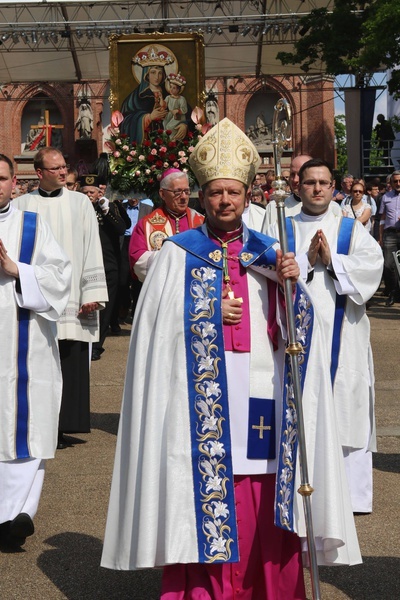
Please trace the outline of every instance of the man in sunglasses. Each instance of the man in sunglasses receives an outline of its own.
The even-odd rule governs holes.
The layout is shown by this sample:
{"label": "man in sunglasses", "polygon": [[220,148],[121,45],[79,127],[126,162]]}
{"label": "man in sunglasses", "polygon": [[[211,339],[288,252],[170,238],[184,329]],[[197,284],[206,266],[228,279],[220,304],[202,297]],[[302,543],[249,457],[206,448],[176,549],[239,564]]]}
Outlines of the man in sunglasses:
{"label": "man in sunglasses", "polygon": [[188,206],[190,194],[188,175],[178,169],[170,168],[164,172],[160,181],[160,187],[159,194],[162,200],[162,205],[139,221],[132,233],[129,249],[129,258],[132,271],[140,281],[144,281],[149,268],[161,247],[163,240],[177,233],[181,233],[201,225],[204,220],[203,216]]}
{"label": "man in sunglasses", "polygon": [[59,346],[63,378],[63,394],[60,415],[58,448],[63,450],[69,443],[63,433],[89,433],[90,428],[89,343],[99,340],[99,328],[98,309],[103,308],[108,299],[106,281],[97,218],[90,201],[84,194],[68,190],[65,185],[69,167],[60,151],[51,147],[45,147],[38,151],[34,158],[34,166],[40,183],[37,191],[19,197],[14,202],[19,209],[39,213],[49,224],[54,236],[69,258],[73,268],[71,293],[68,304],[58,323]]}

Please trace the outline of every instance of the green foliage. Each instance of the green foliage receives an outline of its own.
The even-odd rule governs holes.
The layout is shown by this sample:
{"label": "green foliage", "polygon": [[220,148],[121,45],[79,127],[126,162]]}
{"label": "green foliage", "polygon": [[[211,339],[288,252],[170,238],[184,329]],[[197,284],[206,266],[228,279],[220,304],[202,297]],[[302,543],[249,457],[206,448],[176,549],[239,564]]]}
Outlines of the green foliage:
{"label": "green foliage", "polygon": [[396,133],[400,132],[400,117],[396,115],[395,115],[389,119],[390,122],[392,126],[394,132]]}
{"label": "green foliage", "polygon": [[[363,86],[365,76],[377,71],[391,69],[400,64],[399,24],[400,20],[400,0],[373,0],[369,2],[356,2],[349,0],[335,0],[333,11],[329,12],[326,8],[314,9],[300,20],[300,31],[304,30],[304,34],[294,45],[294,52],[289,53],[283,52],[278,53],[277,57],[284,65],[298,64],[305,73],[313,68],[322,69],[332,76],[350,72],[356,76],[357,85]],[[388,85],[388,91],[396,97],[400,97],[400,70],[394,70]]]}
{"label": "green foliage", "polygon": [[337,171],[341,176],[348,171],[347,144],[346,139],[346,134],[345,115],[339,115],[334,117],[334,129],[336,145],[337,163]]}
{"label": "green foliage", "polygon": [[375,130],[373,130],[371,136],[371,145],[369,159],[369,167],[383,167],[385,164],[383,158],[383,151],[378,145],[378,140],[377,135]]}

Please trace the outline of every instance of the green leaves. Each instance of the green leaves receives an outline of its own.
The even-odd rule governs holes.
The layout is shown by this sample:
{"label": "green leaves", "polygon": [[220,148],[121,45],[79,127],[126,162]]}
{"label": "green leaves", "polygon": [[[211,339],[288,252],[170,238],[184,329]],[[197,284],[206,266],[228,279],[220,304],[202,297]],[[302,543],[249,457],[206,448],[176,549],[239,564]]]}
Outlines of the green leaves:
{"label": "green leaves", "polygon": [[[294,44],[294,53],[279,52],[277,56],[283,65],[298,64],[304,72],[315,70],[333,75],[348,73],[360,75],[357,79],[362,83],[363,75],[382,70],[392,69],[400,64],[400,37],[399,33],[400,13],[400,0],[373,0],[369,2],[354,2],[346,0],[335,0],[332,12],[324,8],[314,10],[300,20],[300,30],[306,33]],[[400,71],[393,71],[391,79],[388,83],[389,92],[396,96],[400,96]]]}

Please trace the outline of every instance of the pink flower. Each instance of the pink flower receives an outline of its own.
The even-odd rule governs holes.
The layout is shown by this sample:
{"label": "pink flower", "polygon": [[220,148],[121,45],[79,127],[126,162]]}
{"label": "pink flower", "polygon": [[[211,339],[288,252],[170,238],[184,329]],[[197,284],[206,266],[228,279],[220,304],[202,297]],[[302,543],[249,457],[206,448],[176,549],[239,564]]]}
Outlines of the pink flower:
{"label": "pink flower", "polygon": [[167,148],[165,146],[161,146],[163,147],[160,147],[160,152],[165,153],[167,152]]}
{"label": "pink flower", "polygon": [[169,167],[169,163],[168,162],[164,162],[163,166],[165,169]]}
{"label": "pink flower", "polygon": [[105,147],[112,152],[116,151],[115,150],[115,144],[111,141],[109,140],[105,142]]}
{"label": "pink flower", "polygon": [[130,151],[130,155],[133,157],[136,156],[137,152],[135,150],[131,150],[133,151]]}
{"label": "pink flower", "polygon": [[196,106],[193,110],[191,114],[191,118],[194,123],[199,124],[202,119],[204,115],[204,114],[203,110],[199,107]]}
{"label": "pink flower", "polygon": [[112,114],[111,118],[111,122],[114,127],[118,127],[120,124],[124,119],[124,118],[121,112],[119,111],[114,111]]}
{"label": "pink flower", "polygon": [[173,164],[174,167],[177,168],[179,167],[179,163],[175,161]]}
{"label": "pink flower", "polygon": [[136,171],[135,174],[138,178],[141,174],[140,171]]}
{"label": "pink flower", "polygon": [[110,125],[107,129],[107,133],[111,136],[118,136],[120,132],[118,128],[112,128]]}
{"label": "pink flower", "polygon": [[113,151],[113,155],[115,158],[119,158],[120,157],[120,153],[119,151],[115,151],[114,153]]}
{"label": "pink flower", "polygon": [[184,156],[180,158],[179,161],[182,164],[186,163],[188,159],[186,159],[188,158]]}
{"label": "pink flower", "polygon": [[180,157],[184,157],[185,156],[185,152],[181,150],[181,151],[178,152],[178,154]]}
{"label": "pink flower", "polygon": [[157,155],[157,150],[153,148],[151,151],[152,156],[153,155]]}
{"label": "pink flower", "polygon": [[203,125],[201,129],[201,133],[204,134],[208,132],[212,127],[212,125],[208,123],[207,123]]}
{"label": "pink flower", "polygon": [[121,139],[117,138],[119,139],[115,140],[115,144],[117,145],[121,145],[122,143]]}
{"label": "pink flower", "polygon": [[139,155],[138,159],[141,161],[145,160],[145,156],[143,155]]}
{"label": "pink flower", "polygon": [[127,156],[126,158],[127,162],[133,162],[133,158],[131,156]]}
{"label": "pink flower", "polygon": [[188,149],[189,152],[193,152],[194,150],[194,146],[190,146]]}
{"label": "pink flower", "polygon": [[121,148],[125,151],[128,151],[129,150],[129,146],[125,145]]}
{"label": "pink flower", "polygon": [[150,169],[146,169],[145,172],[146,175],[150,175],[151,172]]}

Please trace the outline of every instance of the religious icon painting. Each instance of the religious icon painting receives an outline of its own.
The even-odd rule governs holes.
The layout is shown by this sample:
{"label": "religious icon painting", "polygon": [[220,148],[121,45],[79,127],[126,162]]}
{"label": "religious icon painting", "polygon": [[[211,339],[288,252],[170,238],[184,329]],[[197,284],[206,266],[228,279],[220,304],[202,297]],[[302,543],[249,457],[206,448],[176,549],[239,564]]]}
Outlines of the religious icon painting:
{"label": "religious icon painting", "polygon": [[190,118],[193,108],[204,104],[205,71],[204,66],[204,45],[202,36],[196,33],[191,34],[185,33],[155,33],[149,34],[118,35],[110,37],[110,71],[111,89],[110,102],[112,111],[119,111],[123,117],[120,127],[121,133],[127,135],[131,142],[142,143],[148,134],[161,129],[170,132],[170,139],[183,140],[193,123]]}

